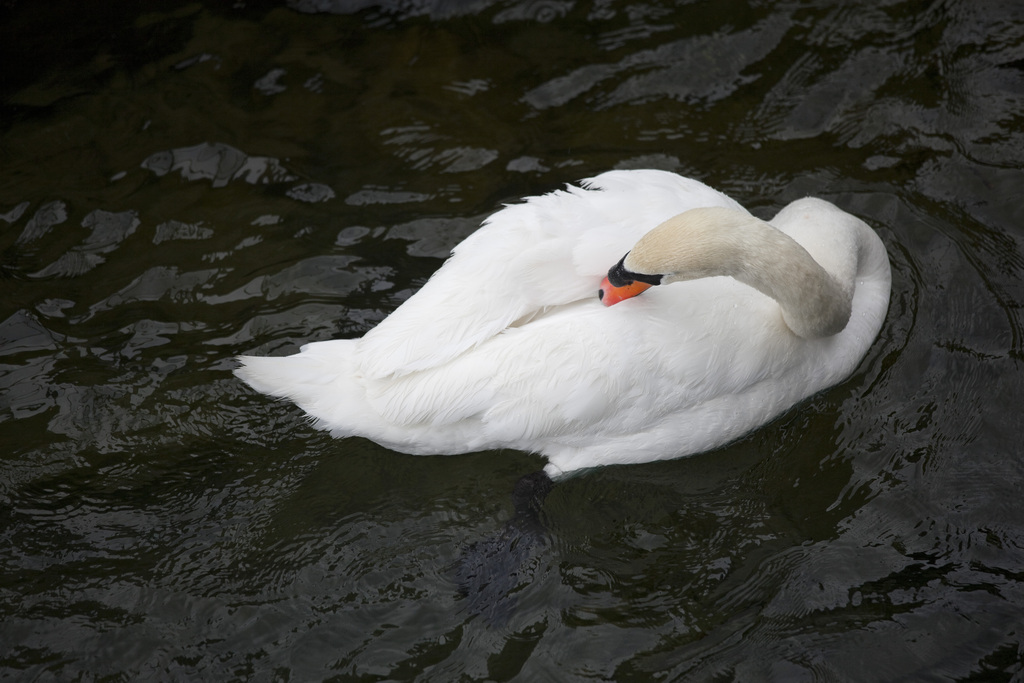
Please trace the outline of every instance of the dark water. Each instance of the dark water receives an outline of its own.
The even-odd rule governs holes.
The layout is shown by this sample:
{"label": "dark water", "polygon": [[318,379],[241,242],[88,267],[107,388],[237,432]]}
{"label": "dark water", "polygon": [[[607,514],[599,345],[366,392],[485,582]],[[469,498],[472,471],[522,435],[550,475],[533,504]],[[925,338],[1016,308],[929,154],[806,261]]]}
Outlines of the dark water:
{"label": "dark water", "polygon": [[[296,0],[288,6],[250,3],[0,3],[0,364],[0,678],[22,680],[1004,681],[1024,677],[1024,419],[1024,249],[1024,4],[1012,2],[645,2],[641,0],[440,1]],[[547,538],[516,549],[519,566],[502,578],[508,614],[487,619],[461,591],[455,569],[466,552],[508,530],[515,481],[544,463],[513,451],[421,459],[313,432],[296,409],[250,393],[229,373],[238,352],[286,353],[305,341],[361,335],[423,283],[449,249],[502,203],[615,168],[661,167],[702,179],[765,216],[803,194],[822,196],[872,223],[887,242],[895,273],[891,309],[880,337],[854,376],[730,448],[678,461],[594,471],[555,486],[540,510]]]}

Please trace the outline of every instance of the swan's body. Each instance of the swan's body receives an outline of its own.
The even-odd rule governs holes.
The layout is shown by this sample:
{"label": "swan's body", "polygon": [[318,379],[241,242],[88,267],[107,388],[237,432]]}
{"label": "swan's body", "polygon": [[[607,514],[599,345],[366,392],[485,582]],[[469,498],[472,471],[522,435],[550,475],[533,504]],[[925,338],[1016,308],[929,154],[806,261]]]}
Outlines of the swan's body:
{"label": "swan's body", "polygon": [[[887,308],[890,288],[889,260],[879,238],[865,223],[824,201],[808,198],[791,203],[768,224],[751,217],[734,201],[696,181],[657,171],[617,171],[603,174],[585,184],[504,208],[464,241],[424,287],[361,339],[318,342],[305,345],[299,354],[281,358],[243,357],[237,374],[258,391],[294,401],[334,436],[364,436],[394,450],[417,454],[450,454],[505,447],[544,454],[552,476],[599,465],[646,462],[689,455],[721,446],[762,425],[797,402],[850,376],[879,332]],[[632,277],[655,273],[663,284],[618,305],[605,308],[595,295],[601,278],[621,258]],[[696,208],[713,209],[672,218]]]}

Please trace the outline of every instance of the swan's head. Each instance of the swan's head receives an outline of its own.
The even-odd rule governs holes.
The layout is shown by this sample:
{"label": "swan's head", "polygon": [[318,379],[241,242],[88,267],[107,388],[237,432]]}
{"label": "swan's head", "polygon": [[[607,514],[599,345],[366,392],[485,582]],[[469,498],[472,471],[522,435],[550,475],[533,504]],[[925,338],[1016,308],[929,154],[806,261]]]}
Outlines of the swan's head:
{"label": "swan's head", "polygon": [[838,245],[832,249],[852,263],[844,285],[817,262],[802,245],[778,229],[744,211],[719,207],[705,207],[687,211],[665,221],[643,236],[609,272],[598,296],[607,307],[637,295],[652,286],[716,276],[728,276],[769,296],[779,304],[783,321],[794,334],[807,339],[820,338],[837,334],[845,328],[851,316],[854,285],[852,280],[858,258],[856,246],[833,237]]}
{"label": "swan's head", "polygon": [[627,253],[616,265],[611,268],[602,282],[597,296],[605,306],[610,306],[635,296],[655,285],[661,284],[663,276],[639,273],[629,270],[625,265],[625,261],[629,254]]}
{"label": "swan's head", "polygon": [[760,223],[746,212],[718,207],[705,207],[687,211],[665,221],[643,236],[625,256],[610,269],[600,288],[599,298],[607,307],[642,293],[652,286],[722,274],[732,275],[738,263],[738,248],[742,243],[752,221]]}

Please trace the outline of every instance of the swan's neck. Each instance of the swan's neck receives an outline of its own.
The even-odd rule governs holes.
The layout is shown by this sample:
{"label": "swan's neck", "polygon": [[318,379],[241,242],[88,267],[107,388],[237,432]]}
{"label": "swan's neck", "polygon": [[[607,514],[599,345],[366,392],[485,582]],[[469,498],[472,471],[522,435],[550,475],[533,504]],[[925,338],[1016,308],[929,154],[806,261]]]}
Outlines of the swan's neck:
{"label": "swan's neck", "polygon": [[842,284],[828,272],[796,241],[770,225],[742,211],[720,208],[703,208],[685,212],[661,224],[642,238],[625,258],[624,265],[632,272],[663,275],[662,284],[714,276],[729,276],[760,291],[778,302],[786,325],[801,338],[818,338],[833,335],[843,330],[851,316],[853,282]]}

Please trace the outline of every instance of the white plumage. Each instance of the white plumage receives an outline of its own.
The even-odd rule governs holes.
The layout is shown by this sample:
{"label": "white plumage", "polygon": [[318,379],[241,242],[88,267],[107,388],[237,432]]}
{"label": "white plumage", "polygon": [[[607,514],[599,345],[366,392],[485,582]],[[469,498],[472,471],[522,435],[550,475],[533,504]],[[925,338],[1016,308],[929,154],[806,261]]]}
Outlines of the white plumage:
{"label": "white plumage", "polygon": [[[394,450],[418,454],[450,454],[507,447],[546,455],[551,476],[600,465],[643,462],[685,456],[723,445],[763,424],[797,402],[850,376],[879,332],[888,304],[891,272],[883,244],[865,223],[822,200],[808,199],[793,202],[768,223],[800,244],[852,298],[852,314],[841,333],[818,339],[800,338],[786,326],[778,303],[756,289],[727,276],[704,277],[651,288],[642,295],[607,308],[596,297],[602,278],[646,233],[673,216],[703,206],[744,211],[736,202],[699,182],[663,171],[611,171],[574,187],[503,208],[460,245],[424,287],[361,339],[315,342],[288,358],[243,357],[236,374],[258,391],[293,401],[335,436],[364,436]],[[771,277],[787,277],[784,263]]]}

